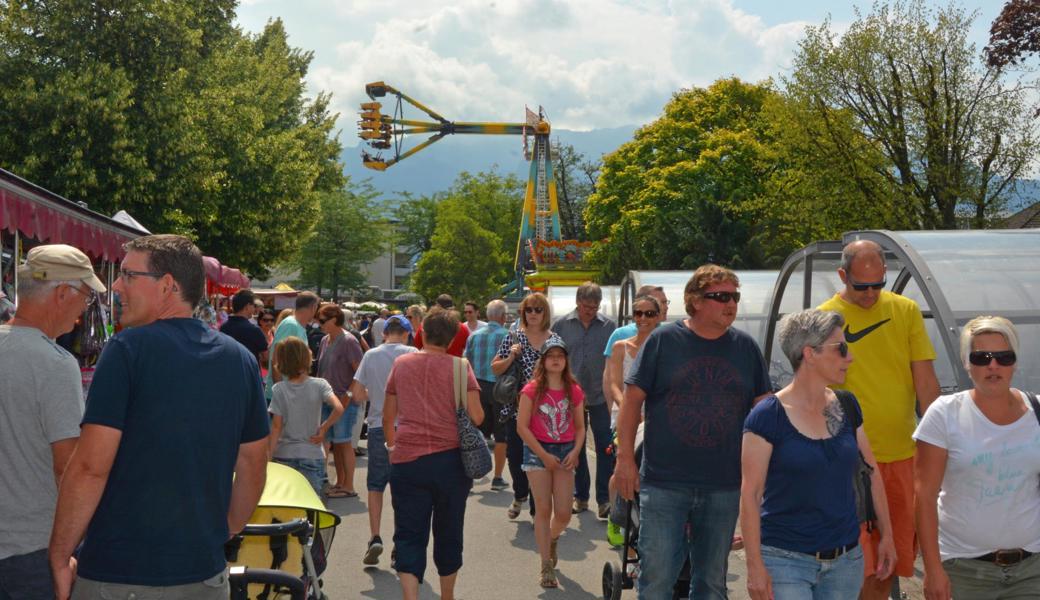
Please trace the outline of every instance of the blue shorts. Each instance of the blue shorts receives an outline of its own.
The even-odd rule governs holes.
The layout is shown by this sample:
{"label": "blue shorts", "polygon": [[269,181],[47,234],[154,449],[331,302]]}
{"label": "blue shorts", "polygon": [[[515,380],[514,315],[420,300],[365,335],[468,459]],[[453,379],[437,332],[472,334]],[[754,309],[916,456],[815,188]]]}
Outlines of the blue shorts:
{"label": "blue shorts", "polygon": [[369,492],[384,492],[389,482],[390,472],[389,456],[385,446],[385,437],[382,428],[370,428],[368,432],[367,453],[367,468],[366,485]]}
{"label": "blue shorts", "polygon": [[[574,449],[576,443],[572,442],[552,443],[540,442],[544,450],[551,455],[556,457],[563,461],[566,456]],[[525,471],[545,470],[545,466],[541,459],[525,444],[523,448],[523,455],[522,470]]]}
{"label": "blue shorts", "polygon": [[[360,411],[361,406],[352,401],[348,401],[343,414],[333,425],[327,434],[327,440],[334,444],[349,443],[352,441],[352,431]],[[323,409],[323,419],[328,417],[324,411],[327,409],[330,415],[331,411],[326,405]]]}

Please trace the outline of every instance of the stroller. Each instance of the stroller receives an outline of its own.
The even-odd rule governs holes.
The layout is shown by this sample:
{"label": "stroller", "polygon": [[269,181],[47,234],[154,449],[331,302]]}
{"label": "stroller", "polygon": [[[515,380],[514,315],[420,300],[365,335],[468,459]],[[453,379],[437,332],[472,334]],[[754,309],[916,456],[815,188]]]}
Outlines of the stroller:
{"label": "stroller", "polygon": [[341,521],[339,516],[327,510],[304,476],[289,466],[271,462],[267,466],[267,477],[263,494],[247,526],[224,546],[229,566],[231,589],[230,600],[327,600],[320,577],[327,565],[327,558],[336,528]]}

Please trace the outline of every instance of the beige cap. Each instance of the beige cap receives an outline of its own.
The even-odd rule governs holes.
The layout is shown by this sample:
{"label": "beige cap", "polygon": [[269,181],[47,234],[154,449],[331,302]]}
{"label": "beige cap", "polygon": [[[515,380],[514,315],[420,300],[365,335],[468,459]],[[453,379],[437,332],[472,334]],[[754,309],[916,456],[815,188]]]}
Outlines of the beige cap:
{"label": "beige cap", "polygon": [[19,276],[42,280],[59,281],[82,281],[95,291],[101,293],[105,292],[106,288],[96,275],[89,259],[83,252],[71,246],[62,244],[41,245],[32,249],[27,253],[25,263],[19,267]]}

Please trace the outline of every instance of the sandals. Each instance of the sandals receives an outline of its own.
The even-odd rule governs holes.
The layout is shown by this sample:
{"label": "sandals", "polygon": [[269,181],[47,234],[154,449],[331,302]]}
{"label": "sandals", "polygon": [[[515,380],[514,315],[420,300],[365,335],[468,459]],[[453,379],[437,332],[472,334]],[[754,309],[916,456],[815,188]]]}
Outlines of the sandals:
{"label": "sandals", "polygon": [[522,508],[523,502],[522,500],[514,500],[511,505],[507,512],[508,518],[512,520],[518,518]]}
{"label": "sandals", "polygon": [[553,565],[551,559],[542,561],[540,580],[540,586],[543,588],[558,588],[558,583]]}
{"label": "sandals", "polygon": [[339,487],[340,486],[333,486],[327,491],[326,496],[329,498],[353,498],[358,497],[358,493],[353,491],[349,491]]}

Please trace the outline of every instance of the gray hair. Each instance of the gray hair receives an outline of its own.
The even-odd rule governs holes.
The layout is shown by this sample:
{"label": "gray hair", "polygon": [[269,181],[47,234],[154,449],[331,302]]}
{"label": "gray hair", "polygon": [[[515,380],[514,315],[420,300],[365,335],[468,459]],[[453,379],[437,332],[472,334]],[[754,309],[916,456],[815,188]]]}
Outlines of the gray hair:
{"label": "gray hair", "polygon": [[51,280],[35,279],[30,276],[19,279],[18,292],[19,299],[35,299],[40,298],[62,285],[67,285],[71,287],[75,287],[83,282],[78,280]]}
{"label": "gray hair", "polygon": [[835,329],[839,329],[844,325],[845,319],[840,313],[815,309],[808,309],[796,313],[788,314],[779,321],[778,328],[778,334],[781,350],[790,362],[795,373],[801,367],[804,347],[817,348],[827,340]]}
{"label": "gray hair", "polygon": [[1004,317],[996,316],[977,316],[971,320],[962,328],[960,338],[960,351],[962,362],[967,370],[969,366],[968,356],[972,350],[972,342],[977,335],[988,333],[995,333],[1003,336],[1012,351],[1018,354],[1019,344],[1017,332],[1011,321]]}
{"label": "gray hair", "polygon": [[884,251],[880,245],[870,240],[857,240],[844,246],[841,257],[840,268],[847,273],[849,273],[856,258],[865,254],[876,254],[884,267],[886,263]]}
{"label": "gray hair", "polygon": [[506,315],[508,307],[505,302],[499,299],[495,299],[488,303],[486,309],[487,319],[494,321],[498,321],[504,318]]}
{"label": "gray hair", "polygon": [[586,301],[598,303],[602,303],[602,291],[599,285],[590,281],[586,281],[577,288],[576,295],[576,302],[581,302]]}

